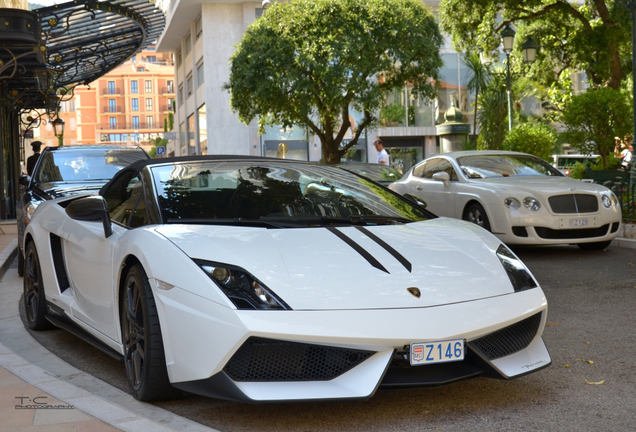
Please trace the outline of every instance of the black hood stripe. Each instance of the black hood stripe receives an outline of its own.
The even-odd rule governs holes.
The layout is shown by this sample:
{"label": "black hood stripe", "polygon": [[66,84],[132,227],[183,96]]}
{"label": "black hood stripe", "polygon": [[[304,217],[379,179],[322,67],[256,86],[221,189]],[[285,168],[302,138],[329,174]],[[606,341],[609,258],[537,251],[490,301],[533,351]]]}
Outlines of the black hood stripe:
{"label": "black hood stripe", "polygon": [[367,236],[374,241],[388,252],[393,256],[410,272],[412,272],[412,264],[403,256],[397,251],[384,241],[374,234],[365,228],[360,226],[355,226],[355,228]]}
{"label": "black hood stripe", "polygon": [[364,258],[374,267],[380,270],[390,274],[374,257],[357,243],[334,227],[326,227],[326,229],[330,231],[357,252]]}

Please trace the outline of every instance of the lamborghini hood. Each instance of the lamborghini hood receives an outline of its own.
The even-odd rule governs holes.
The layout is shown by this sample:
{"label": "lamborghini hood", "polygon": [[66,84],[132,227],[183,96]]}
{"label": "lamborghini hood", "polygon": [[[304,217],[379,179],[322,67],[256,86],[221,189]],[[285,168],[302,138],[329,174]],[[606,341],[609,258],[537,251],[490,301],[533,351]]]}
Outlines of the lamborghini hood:
{"label": "lamborghini hood", "polygon": [[[513,289],[501,263],[494,252],[501,243],[484,230],[471,224],[451,219],[441,218],[433,220],[405,225],[362,227],[321,227],[282,229],[274,229],[228,226],[172,225],[161,226],[156,229],[192,258],[238,266],[246,270],[272,290],[294,310],[323,310],[427,307],[474,300],[513,293]],[[419,297],[409,292],[409,288],[417,288],[421,293]]]}

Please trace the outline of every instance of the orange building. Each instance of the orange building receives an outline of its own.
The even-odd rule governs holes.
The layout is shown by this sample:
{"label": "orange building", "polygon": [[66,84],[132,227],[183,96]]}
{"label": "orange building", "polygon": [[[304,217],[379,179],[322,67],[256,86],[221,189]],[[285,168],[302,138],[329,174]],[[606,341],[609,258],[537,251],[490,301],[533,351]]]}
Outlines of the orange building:
{"label": "orange building", "polygon": [[[152,48],[138,53],[122,65],[87,86],[76,87],[74,98],[61,103],[59,116],[66,123],[63,138],[64,145],[94,144],[139,145],[149,150],[152,145],[149,141],[156,137],[163,137],[164,120],[174,108],[175,92],[174,67],[171,54],[156,53]],[[46,123],[34,135],[34,139],[38,139],[46,146],[58,146],[58,141],[51,123]]]}

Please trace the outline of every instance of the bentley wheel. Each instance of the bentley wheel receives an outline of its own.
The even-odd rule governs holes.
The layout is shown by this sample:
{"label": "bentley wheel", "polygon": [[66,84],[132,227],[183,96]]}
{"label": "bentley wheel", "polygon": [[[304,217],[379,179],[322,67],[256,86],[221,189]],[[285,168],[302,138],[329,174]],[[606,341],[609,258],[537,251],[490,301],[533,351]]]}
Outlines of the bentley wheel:
{"label": "bentley wheel", "polygon": [[612,240],[608,240],[608,241],[595,242],[587,243],[580,243],[579,242],[578,247],[583,250],[602,250],[606,248],[610,245],[611,241]]}
{"label": "bentley wheel", "polygon": [[18,248],[18,260],[17,264],[18,268],[18,275],[20,276],[24,276],[24,255],[22,251]]}
{"label": "bentley wheel", "polygon": [[464,219],[481,227],[489,231],[491,230],[488,218],[484,209],[481,205],[477,203],[473,203],[466,209],[464,215]]}
{"label": "bentley wheel", "polygon": [[159,320],[154,299],[145,273],[141,265],[137,264],[130,268],[126,276],[121,302],[121,325],[124,348],[124,359],[127,378],[134,395],[138,400],[149,401],[167,399],[175,396],[175,390],[170,386],[167,371]]}
{"label": "bentley wheel", "polygon": [[40,267],[38,254],[34,242],[30,242],[26,248],[24,260],[24,272],[23,285],[24,289],[23,298],[28,327],[33,330],[43,330],[53,327],[46,318],[46,303],[44,289]]}

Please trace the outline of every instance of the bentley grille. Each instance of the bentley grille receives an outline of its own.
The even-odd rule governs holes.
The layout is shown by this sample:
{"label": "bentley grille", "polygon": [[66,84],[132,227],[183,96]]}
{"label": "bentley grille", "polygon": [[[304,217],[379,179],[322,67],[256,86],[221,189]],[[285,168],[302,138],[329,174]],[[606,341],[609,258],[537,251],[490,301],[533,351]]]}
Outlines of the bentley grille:
{"label": "bentley grille", "polygon": [[376,352],[370,351],[358,350],[292,342],[254,337],[250,337],[239,349],[225,366],[224,370],[230,378],[236,381],[324,381],[333,379],[358,365]]}
{"label": "bentley grille", "polygon": [[554,213],[561,214],[594,213],[598,211],[599,207],[597,195],[581,194],[568,194],[564,195],[553,196],[548,199],[551,208]]}

